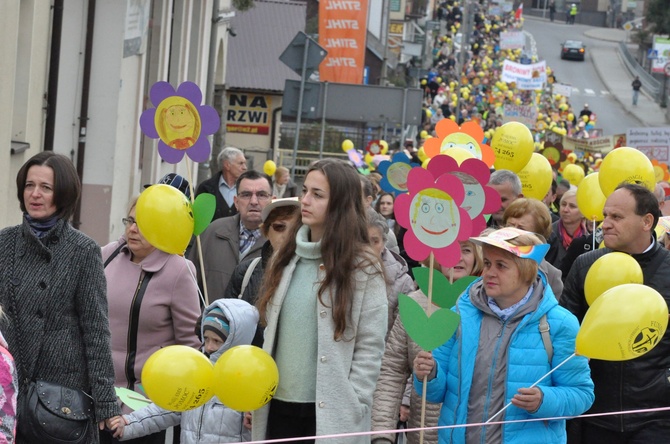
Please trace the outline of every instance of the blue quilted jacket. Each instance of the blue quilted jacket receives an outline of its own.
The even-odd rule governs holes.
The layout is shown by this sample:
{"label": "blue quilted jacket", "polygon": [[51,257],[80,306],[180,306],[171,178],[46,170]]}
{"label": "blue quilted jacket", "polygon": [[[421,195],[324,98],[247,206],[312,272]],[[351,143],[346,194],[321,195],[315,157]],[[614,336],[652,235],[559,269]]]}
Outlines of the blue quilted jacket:
{"label": "blue quilted jacket", "polygon": [[[575,340],[579,327],[578,321],[570,312],[559,306],[544,276],[541,272],[535,285],[542,285],[544,289],[536,310],[525,315],[513,333],[508,353],[506,384],[504,388],[492,387],[488,390],[487,400],[492,390],[503,390],[506,405],[520,388],[528,387],[575,352]],[[508,407],[495,421],[511,421],[503,426],[503,443],[508,444],[526,443],[561,444],[566,442],[565,420],[519,422],[510,422],[529,419],[579,415],[588,409],[594,401],[594,390],[587,359],[578,356],[571,359],[538,384],[543,393],[543,400],[539,409],[532,414],[515,406]],[[486,381],[472,381],[483,313],[471,303],[471,294],[483,291],[480,279],[471,284],[461,296],[453,309],[461,315],[461,324],[456,334],[447,343],[432,352],[437,365],[436,377],[427,383],[427,401],[443,403],[438,425],[443,426],[482,422],[468,418],[468,402],[471,385],[486,383]],[[439,443],[466,443],[466,427],[439,429]],[[550,366],[547,350],[544,346],[539,328],[540,317],[547,315],[553,347],[553,358]],[[422,383],[414,377],[415,388],[419,394],[422,390]]]}

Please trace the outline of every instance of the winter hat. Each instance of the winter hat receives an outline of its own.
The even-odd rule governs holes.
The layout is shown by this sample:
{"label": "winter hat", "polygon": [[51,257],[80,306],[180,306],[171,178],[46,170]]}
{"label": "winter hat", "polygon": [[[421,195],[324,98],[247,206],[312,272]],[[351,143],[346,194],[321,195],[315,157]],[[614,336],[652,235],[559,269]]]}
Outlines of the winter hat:
{"label": "winter hat", "polygon": [[[182,192],[189,200],[191,199],[189,182],[185,178],[178,174],[174,173],[168,173],[161,178],[156,184],[165,184],[170,185]],[[152,184],[144,185],[144,188],[148,188]]]}
{"label": "winter hat", "polygon": [[225,342],[229,334],[230,330],[229,321],[225,316],[221,308],[215,307],[208,312],[206,316],[203,320],[203,332],[207,331],[211,331],[217,334]]}

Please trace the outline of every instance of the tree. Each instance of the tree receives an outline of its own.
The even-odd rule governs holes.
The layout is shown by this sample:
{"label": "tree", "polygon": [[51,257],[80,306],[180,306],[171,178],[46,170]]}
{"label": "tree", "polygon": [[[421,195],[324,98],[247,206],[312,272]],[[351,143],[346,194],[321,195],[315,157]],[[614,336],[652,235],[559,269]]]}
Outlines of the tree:
{"label": "tree", "polygon": [[647,10],[645,18],[650,25],[650,31],[657,34],[670,34],[670,10],[667,0],[649,0],[647,6]]}

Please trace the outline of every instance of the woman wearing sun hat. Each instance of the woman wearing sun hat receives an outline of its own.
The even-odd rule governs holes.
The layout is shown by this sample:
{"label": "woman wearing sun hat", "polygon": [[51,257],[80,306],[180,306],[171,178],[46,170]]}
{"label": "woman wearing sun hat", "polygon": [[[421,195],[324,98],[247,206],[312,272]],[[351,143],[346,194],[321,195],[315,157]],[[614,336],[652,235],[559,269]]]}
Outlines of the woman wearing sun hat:
{"label": "woman wearing sun hat", "polygon": [[[506,424],[440,429],[438,442],[479,443],[524,443],[528,442],[565,443],[565,420],[533,421],[526,420],[579,415],[591,406],[594,396],[587,358],[576,356],[558,366],[575,352],[575,340],[579,327],[577,319],[559,305],[544,275],[538,272],[538,266],[548,249],[533,233],[510,227],[492,232],[488,236],[472,238],[473,242],[482,245],[484,264],[482,277],[469,286],[459,299],[454,309],[461,317],[461,324],[455,335],[445,344],[432,352],[420,352],[414,360],[415,389],[421,394],[423,378],[427,376],[427,401],[443,403],[438,426],[472,423],[483,423],[493,417],[494,422],[505,421]],[[532,388],[533,384],[552,370],[556,370]],[[541,325],[545,331],[548,323],[549,332],[541,332]],[[497,415],[510,402],[509,407]]]}

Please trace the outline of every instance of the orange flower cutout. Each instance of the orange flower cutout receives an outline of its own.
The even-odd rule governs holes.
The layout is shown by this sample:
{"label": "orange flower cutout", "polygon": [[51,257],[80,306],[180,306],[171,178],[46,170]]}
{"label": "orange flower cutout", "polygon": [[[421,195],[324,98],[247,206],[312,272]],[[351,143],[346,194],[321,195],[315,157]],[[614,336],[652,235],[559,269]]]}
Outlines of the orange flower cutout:
{"label": "orange flower cutout", "polygon": [[651,162],[653,166],[655,177],[656,182],[664,181],[668,181],[670,177],[670,173],[668,170],[668,166],[665,162],[660,162],[656,159],[652,159]]}
{"label": "orange flower cutout", "polygon": [[484,132],[478,123],[471,121],[466,122],[461,126],[450,119],[442,119],[437,124],[435,128],[437,136],[426,140],[424,144],[424,152],[430,159],[440,154],[449,154],[445,152],[451,148],[461,148],[466,150],[485,163],[489,168],[493,166],[495,159],[495,154],[492,148],[488,145],[483,143],[484,137]]}

